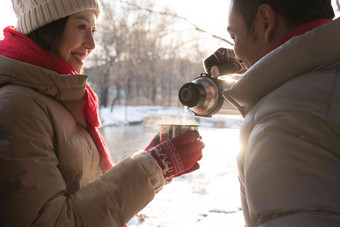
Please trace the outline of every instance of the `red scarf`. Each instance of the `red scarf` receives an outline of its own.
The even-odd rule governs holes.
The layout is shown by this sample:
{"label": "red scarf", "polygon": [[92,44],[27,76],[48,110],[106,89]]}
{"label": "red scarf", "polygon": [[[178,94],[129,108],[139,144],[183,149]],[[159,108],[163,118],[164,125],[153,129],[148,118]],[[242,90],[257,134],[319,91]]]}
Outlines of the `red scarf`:
{"label": "red scarf", "polygon": [[268,53],[280,46],[284,43],[286,42],[293,37],[299,35],[301,35],[317,27],[332,21],[332,19],[318,19],[306,23],[297,27],[290,32],[282,39],[276,44],[272,47],[272,48]]}
{"label": "red scarf", "polygon": [[[4,29],[4,40],[0,40],[0,55],[16,60],[37,66],[51,70],[52,70],[60,74],[65,74],[74,75],[78,74],[66,61],[57,55],[45,52],[41,47],[29,38],[21,33],[16,31],[15,27],[9,26]],[[104,173],[113,166],[112,165],[110,154],[103,138],[98,129],[100,125],[100,119],[98,113],[98,99],[96,93],[92,90],[88,84],[86,84],[86,88],[83,106],[82,108],[87,124],[88,129],[100,154],[100,164],[101,168]]]}

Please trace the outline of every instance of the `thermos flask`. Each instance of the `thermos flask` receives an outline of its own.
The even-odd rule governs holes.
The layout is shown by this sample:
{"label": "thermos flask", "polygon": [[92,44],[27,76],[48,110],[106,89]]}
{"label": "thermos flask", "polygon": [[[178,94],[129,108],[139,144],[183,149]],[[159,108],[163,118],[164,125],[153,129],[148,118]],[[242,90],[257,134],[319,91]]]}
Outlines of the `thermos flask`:
{"label": "thermos flask", "polygon": [[182,104],[187,107],[197,116],[210,117],[215,114],[238,114],[237,109],[226,100],[224,98],[222,94],[223,91],[231,86],[235,81],[235,76],[230,75],[214,78],[209,74],[201,73],[201,75],[190,82],[185,84],[180,88],[179,93],[179,99]]}

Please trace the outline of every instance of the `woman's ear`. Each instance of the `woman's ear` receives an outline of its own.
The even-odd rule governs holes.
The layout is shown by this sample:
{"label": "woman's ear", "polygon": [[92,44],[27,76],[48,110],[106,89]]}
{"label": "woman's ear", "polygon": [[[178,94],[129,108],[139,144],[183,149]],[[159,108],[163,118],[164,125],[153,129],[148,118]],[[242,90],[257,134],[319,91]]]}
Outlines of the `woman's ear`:
{"label": "woman's ear", "polygon": [[262,4],[258,9],[257,15],[259,20],[260,20],[264,37],[265,42],[270,42],[274,35],[276,23],[276,16],[275,12],[272,7],[266,4]]}

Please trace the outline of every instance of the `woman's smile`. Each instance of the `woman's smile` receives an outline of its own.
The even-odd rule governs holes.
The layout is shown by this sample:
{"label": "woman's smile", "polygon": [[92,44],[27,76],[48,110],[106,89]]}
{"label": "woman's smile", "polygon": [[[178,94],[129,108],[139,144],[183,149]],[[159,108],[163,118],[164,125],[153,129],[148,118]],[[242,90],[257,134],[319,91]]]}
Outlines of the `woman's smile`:
{"label": "woman's smile", "polygon": [[76,72],[80,73],[83,66],[84,62],[87,57],[95,47],[94,34],[96,27],[96,15],[94,11],[90,10],[86,10],[75,14],[70,16],[67,22],[63,33],[60,40],[57,45],[57,51],[58,55],[68,62],[68,63]]}

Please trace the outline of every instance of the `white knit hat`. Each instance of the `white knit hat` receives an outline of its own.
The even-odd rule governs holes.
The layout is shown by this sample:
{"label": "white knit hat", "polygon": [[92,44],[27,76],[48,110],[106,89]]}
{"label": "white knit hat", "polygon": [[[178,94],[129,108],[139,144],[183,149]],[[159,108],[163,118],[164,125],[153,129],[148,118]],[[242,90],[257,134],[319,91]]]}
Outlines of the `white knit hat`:
{"label": "white knit hat", "polygon": [[86,10],[94,10],[98,16],[100,12],[100,8],[97,0],[12,0],[13,8],[17,17],[17,30],[24,34],[28,34],[33,31],[47,24],[57,20],[81,11]]}

